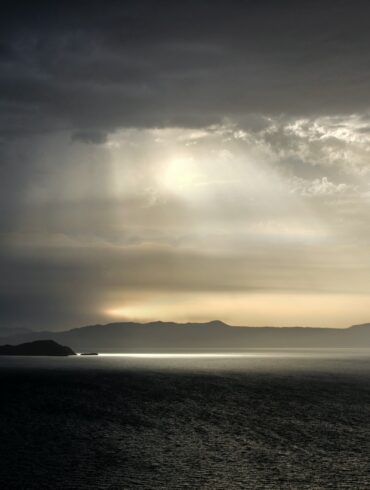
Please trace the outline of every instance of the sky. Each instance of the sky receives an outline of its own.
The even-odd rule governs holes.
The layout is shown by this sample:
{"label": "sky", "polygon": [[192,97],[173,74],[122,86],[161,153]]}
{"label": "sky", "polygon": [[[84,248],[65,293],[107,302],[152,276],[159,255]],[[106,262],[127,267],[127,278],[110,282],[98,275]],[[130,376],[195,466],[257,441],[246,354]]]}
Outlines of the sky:
{"label": "sky", "polygon": [[217,318],[234,325],[296,325],[342,327],[370,320],[370,58],[369,3],[365,1],[166,1],[4,2],[0,22],[0,326],[61,329],[92,323],[134,320],[208,321]]}

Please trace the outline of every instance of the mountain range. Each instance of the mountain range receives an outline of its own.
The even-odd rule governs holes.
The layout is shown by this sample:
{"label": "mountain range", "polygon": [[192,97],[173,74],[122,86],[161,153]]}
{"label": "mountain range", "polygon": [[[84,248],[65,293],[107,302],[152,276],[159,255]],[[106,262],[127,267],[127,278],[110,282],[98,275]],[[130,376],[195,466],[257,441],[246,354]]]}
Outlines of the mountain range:
{"label": "mountain range", "polygon": [[9,328],[0,335],[2,343],[14,344],[45,339],[53,340],[63,345],[67,345],[76,351],[123,352],[131,353],[136,352],[150,352],[221,351],[240,350],[252,348],[329,348],[334,347],[347,348],[370,348],[370,323],[343,328],[281,327],[243,327],[231,326],[217,320],[204,323],[185,323],[163,322],[159,321],[147,323],[128,322],[92,325],[57,332],[53,331],[31,331],[26,329],[16,330],[11,335]]}

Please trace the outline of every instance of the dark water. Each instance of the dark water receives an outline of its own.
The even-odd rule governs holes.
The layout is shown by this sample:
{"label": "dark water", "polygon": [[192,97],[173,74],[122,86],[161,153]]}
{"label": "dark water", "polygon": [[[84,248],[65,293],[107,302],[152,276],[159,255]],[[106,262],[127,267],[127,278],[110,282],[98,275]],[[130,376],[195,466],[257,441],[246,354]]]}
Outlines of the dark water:
{"label": "dark water", "polygon": [[1,403],[0,408],[0,486],[5,489],[223,489],[365,489],[370,487],[370,351],[301,351],[271,351],[261,354],[256,351],[245,357],[171,358],[100,357],[52,358],[0,358]]}

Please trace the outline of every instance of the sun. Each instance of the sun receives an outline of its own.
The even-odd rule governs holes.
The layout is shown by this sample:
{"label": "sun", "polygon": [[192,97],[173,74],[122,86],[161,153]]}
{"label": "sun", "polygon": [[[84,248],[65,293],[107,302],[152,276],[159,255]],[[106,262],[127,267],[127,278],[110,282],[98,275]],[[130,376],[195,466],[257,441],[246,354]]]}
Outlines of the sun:
{"label": "sun", "polygon": [[196,191],[202,179],[202,174],[198,164],[193,157],[172,158],[165,164],[160,179],[160,185],[166,192],[178,195],[186,196]]}

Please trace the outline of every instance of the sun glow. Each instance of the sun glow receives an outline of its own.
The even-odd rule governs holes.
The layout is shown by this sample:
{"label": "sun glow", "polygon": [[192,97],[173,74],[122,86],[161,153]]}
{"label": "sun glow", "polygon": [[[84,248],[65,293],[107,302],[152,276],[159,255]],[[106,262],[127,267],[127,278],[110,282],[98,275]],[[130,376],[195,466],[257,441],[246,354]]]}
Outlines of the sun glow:
{"label": "sun glow", "polygon": [[174,158],[164,165],[163,171],[160,177],[160,185],[164,191],[185,196],[189,194],[189,192],[194,192],[202,179],[202,173],[199,166],[193,157],[183,157],[181,158]]}

